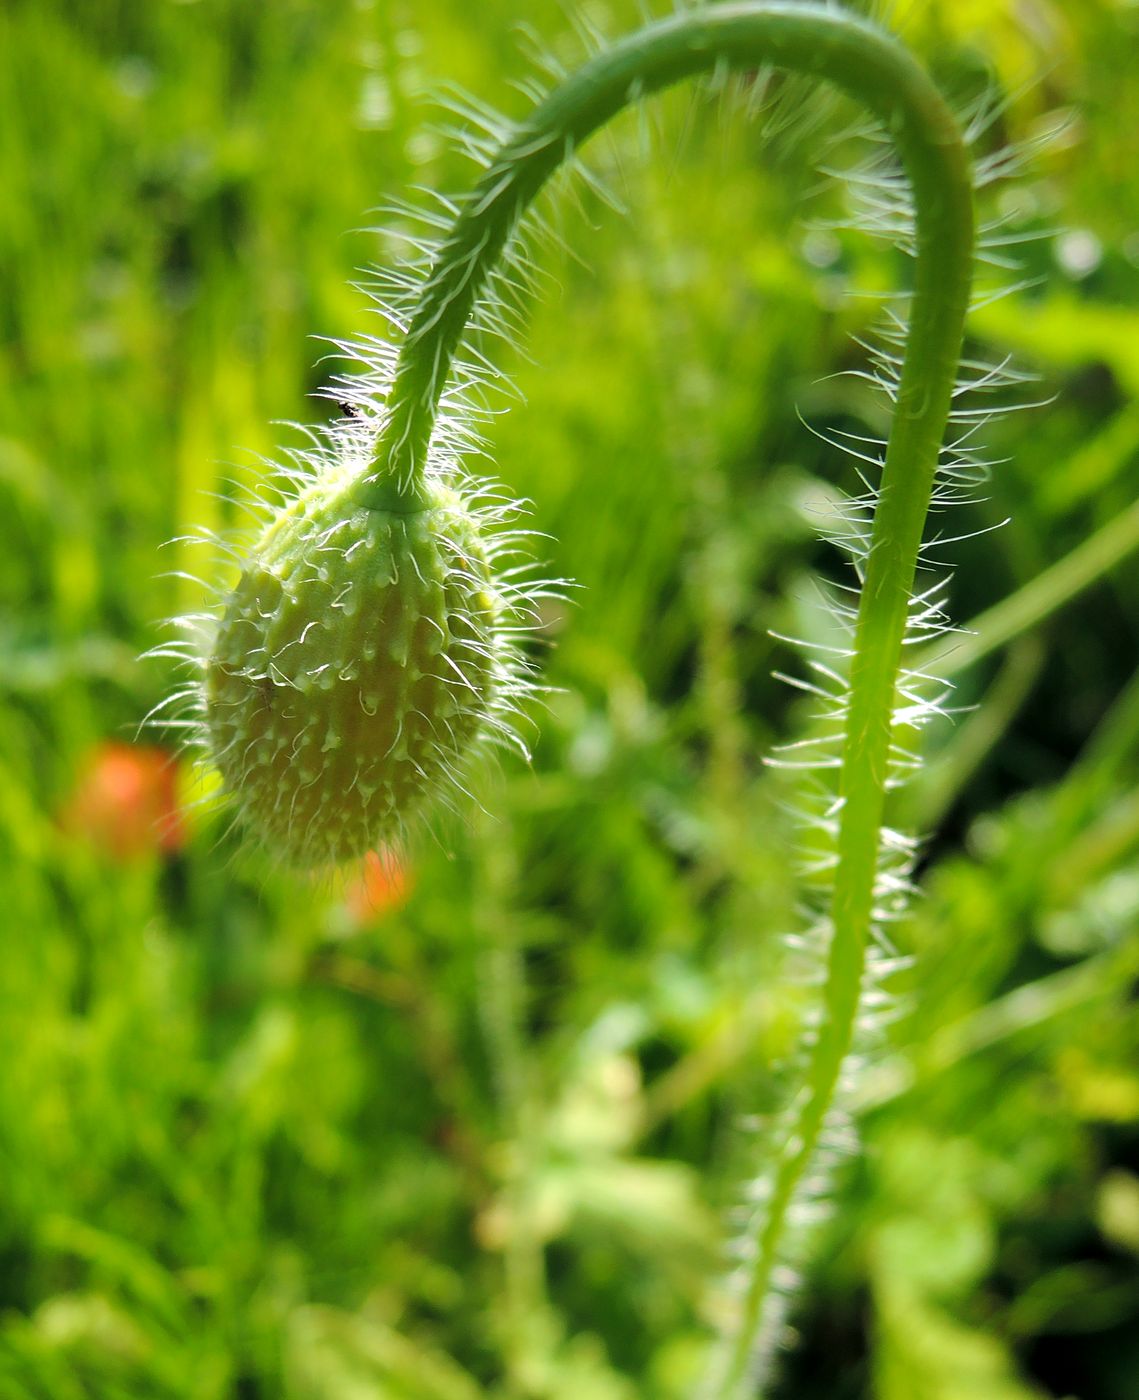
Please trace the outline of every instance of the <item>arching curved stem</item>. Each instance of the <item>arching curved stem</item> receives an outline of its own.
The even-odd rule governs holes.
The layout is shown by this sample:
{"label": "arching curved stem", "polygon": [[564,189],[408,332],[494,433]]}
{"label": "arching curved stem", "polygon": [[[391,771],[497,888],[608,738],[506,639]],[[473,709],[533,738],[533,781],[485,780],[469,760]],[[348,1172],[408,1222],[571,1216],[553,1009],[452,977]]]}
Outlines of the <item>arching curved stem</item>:
{"label": "arching curved stem", "polygon": [[[483,174],[443,243],[420,296],[401,354],[389,402],[390,412],[369,479],[377,506],[414,509],[438,402],[473,309],[520,218],[553,173],[623,108],[691,76],[723,68],[745,71],[771,65],[829,80],[862,102],[883,121],[895,139],[913,187],[918,217],[918,277],[910,351],[925,383],[955,367],[971,269],[972,237],[971,182],[956,122],[926,74],[897,41],[858,18],[818,4],[723,4],[653,24],[620,41],[577,71],[536,108]],[[935,395],[921,416],[938,418]],[[922,287],[922,261],[930,262],[926,287]]]}
{"label": "arching curved stem", "polygon": [[720,1396],[736,1395],[746,1381],[791,1204],[814,1158],[854,1036],[861,996],[866,944],[871,929],[898,671],[916,563],[956,373],[970,286],[973,248],[972,186],[967,157],[954,119],[927,75],[897,41],[858,18],[818,4],[719,4],[648,26],[593,59],[542,102],[499,153],[464,203],[424,285],[400,357],[376,457],[359,486],[361,502],[378,509],[413,511],[421,507],[421,484],[439,399],[476,303],[522,214],[554,171],[622,108],[694,74],[726,67],[743,71],[771,65],[830,81],[863,103],[885,126],[895,142],[912,188],[916,220],[916,262],[907,345],[875,515],[856,630],[840,781],[841,808],[823,1011],[795,1121],[777,1164],[770,1202],[755,1240],[736,1344],[726,1360]]}

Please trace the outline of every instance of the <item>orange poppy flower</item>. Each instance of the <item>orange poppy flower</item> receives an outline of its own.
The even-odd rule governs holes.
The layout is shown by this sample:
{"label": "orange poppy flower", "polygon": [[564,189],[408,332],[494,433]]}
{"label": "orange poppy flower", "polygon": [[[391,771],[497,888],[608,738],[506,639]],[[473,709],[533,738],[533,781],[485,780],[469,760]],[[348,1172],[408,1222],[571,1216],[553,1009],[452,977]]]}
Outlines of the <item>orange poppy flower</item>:
{"label": "orange poppy flower", "polygon": [[63,829],[85,839],[115,860],[126,861],[154,851],[169,853],[182,849],[186,841],[186,823],[178,792],[178,765],[175,756],[163,748],[106,740],[93,748],[78,784],[60,816]]}
{"label": "orange poppy flower", "polygon": [[401,908],[409,897],[413,882],[405,865],[391,850],[372,851],[366,855],[362,869],[346,890],[344,904],[352,924],[361,927],[371,923],[384,914]]}

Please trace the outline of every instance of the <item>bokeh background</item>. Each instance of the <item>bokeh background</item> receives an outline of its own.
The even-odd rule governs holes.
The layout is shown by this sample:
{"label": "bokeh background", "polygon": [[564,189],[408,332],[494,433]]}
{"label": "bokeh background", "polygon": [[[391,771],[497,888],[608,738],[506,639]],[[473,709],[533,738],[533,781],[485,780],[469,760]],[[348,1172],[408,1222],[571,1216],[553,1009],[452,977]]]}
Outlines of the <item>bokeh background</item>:
{"label": "bokeh background", "polygon": [[[779,938],[796,920],[784,777],[760,761],[805,715],[770,673],[800,664],[773,633],[811,634],[822,625],[817,575],[842,576],[816,527],[854,467],[804,428],[875,433],[884,410],[857,378],[864,336],[906,268],[891,251],[828,225],[842,206],[814,169],[847,114],[794,88],[773,122],[747,121],[726,94],[672,96],[595,148],[595,167],[626,213],[586,191],[558,215],[569,253],[550,247],[524,355],[502,352],[522,394],[490,432],[492,469],[532,506],[551,569],[581,585],[547,617],[541,663],[555,691],[534,724],[534,764],[507,763],[464,823],[444,824],[405,857],[317,883],[278,868],[192,802],[201,787],[141,719],[174,682],[166,662],[138,662],[166,615],[202,604],[203,551],[166,540],[242,523],[236,493],[301,434],[281,423],[328,421],[334,363],[320,340],[374,331],[358,269],[394,257],[397,231],[368,211],[415,186],[461,189],[469,179],[426,92],[442,79],[519,114],[528,27],[568,60],[581,48],[554,0],[10,0],[0,13],[0,1389],[3,1400],[309,1400],[689,1397],[714,1315],[723,1220],[749,1149],[738,1118],[763,1100],[798,1013]],[[798,1400],[1133,1400],[1139,1392],[1139,840],[1138,526],[1139,440],[1139,7],[1121,0],[910,0],[893,19],[963,105],[987,92],[1000,110],[983,144],[1028,143],[1028,167],[985,203],[1019,237],[1023,287],[973,320],[971,352],[1039,375],[987,436],[999,465],[984,499],[938,526],[947,536],[1004,527],[948,547],[954,618],[976,626],[954,661],[961,714],[936,733],[903,815],[928,834],[915,913],[898,938],[917,957],[888,1046],[860,1089],[863,1156],[841,1177],[810,1268],[778,1394]],[[589,20],[618,33],[636,20],[633,0],[585,5]]]}

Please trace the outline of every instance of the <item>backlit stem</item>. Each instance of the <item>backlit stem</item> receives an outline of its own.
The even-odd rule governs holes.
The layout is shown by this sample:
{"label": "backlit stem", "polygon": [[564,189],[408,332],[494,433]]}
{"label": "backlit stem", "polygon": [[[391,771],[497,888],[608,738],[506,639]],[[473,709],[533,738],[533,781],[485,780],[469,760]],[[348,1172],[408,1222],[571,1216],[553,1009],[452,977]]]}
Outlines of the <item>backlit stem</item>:
{"label": "backlit stem", "polygon": [[860,1006],[866,945],[871,930],[898,671],[920,541],[950,404],[970,287],[973,246],[972,184],[966,154],[954,119],[926,73],[897,41],[861,19],[818,4],[715,4],[646,27],[595,57],[541,103],[494,158],[446,236],[423,288],[404,342],[376,455],[359,488],[363,504],[408,512],[422,508],[421,485],[439,401],[470,317],[521,216],[554,171],[621,109],[690,76],[727,68],[745,72],[770,65],[829,81],[860,101],[881,121],[894,141],[912,189],[916,220],[916,259],[908,338],[874,521],[857,623],[840,781],[841,806],[823,1013],[791,1134],[775,1166],[770,1203],[755,1240],[736,1338],[726,1356],[718,1397],[744,1394],[790,1210],[816,1154],[853,1040]]}

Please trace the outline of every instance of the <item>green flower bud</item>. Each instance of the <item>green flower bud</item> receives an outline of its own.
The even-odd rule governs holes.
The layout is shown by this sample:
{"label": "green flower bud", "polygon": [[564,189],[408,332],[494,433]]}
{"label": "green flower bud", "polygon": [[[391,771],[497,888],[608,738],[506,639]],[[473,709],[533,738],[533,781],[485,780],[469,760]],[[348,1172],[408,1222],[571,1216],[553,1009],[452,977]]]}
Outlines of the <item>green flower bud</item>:
{"label": "green flower bud", "polygon": [[221,614],[204,672],[204,719],[209,751],[247,825],[265,846],[291,863],[313,866],[343,861],[399,839],[407,824],[433,795],[445,793],[476,742],[502,724],[496,713],[520,682],[506,627],[514,606],[498,592],[477,514],[460,491],[430,479],[425,486],[426,509],[399,514],[360,506],[355,481],[331,471],[315,481],[270,523],[253,547]]}

